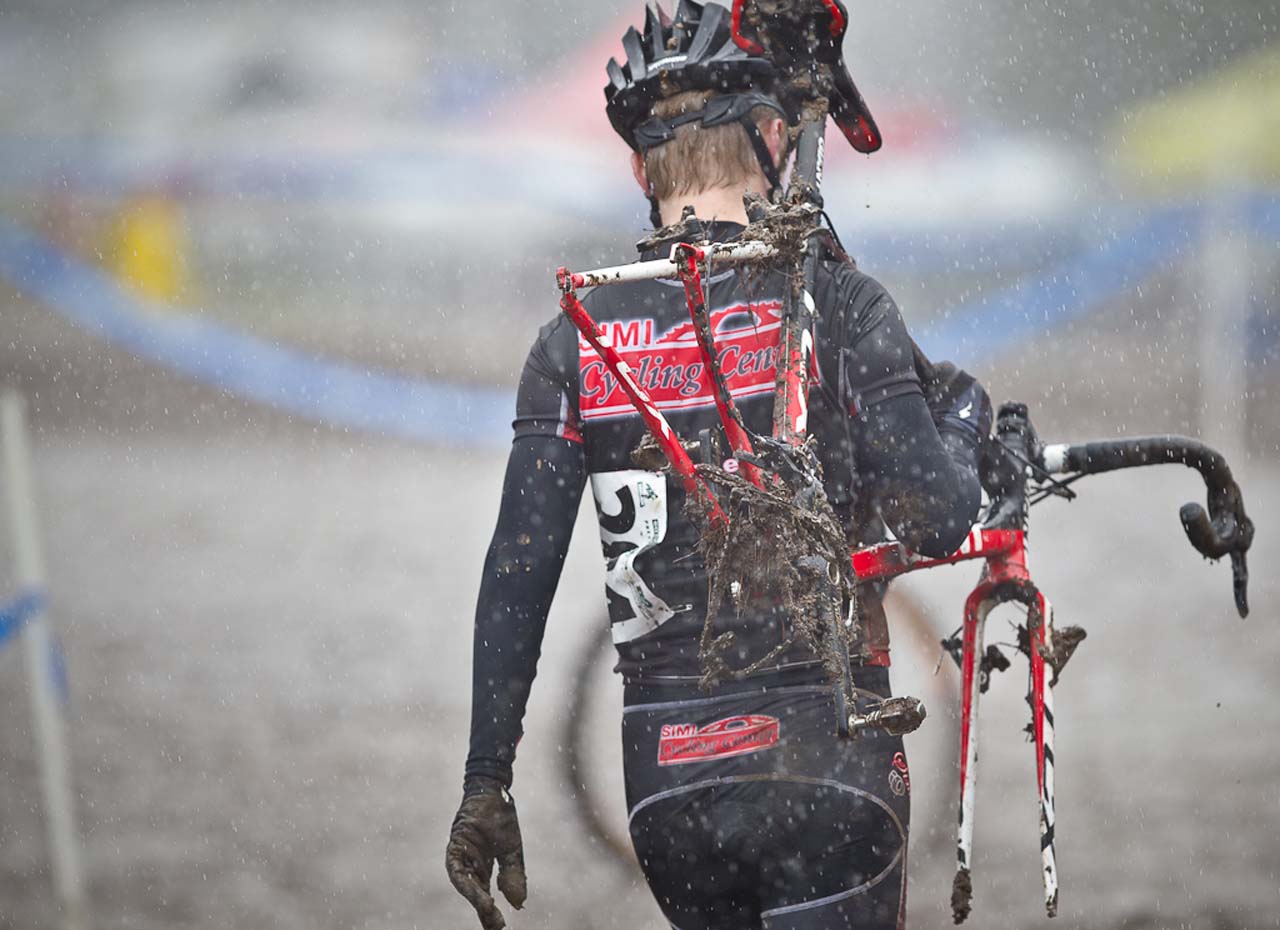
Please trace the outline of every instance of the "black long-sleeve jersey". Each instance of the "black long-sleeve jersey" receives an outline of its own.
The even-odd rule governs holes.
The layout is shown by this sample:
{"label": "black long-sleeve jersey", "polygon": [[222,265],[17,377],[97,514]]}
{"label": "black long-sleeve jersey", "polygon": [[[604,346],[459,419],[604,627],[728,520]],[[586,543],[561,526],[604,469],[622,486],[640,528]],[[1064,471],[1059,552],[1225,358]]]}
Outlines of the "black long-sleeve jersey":
{"label": "black long-sleeve jersey", "polygon": [[[497,529],[486,560],[476,617],[471,747],[466,771],[510,781],[510,768],[548,614],[584,485],[592,486],[606,566],[606,591],[619,671],[629,680],[695,681],[699,676],[698,644],[707,606],[706,570],[696,550],[697,529],[684,515],[682,485],[664,474],[637,467],[631,458],[646,429],[609,370],[563,316],[543,327],[527,359],[518,390],[514,437]],[[912,345],[899,310],[881,285],[848,263],[823,262],[816,285],[808,430],[817,437],[826,490],[853,544],[878,539],[882,519],[908,547],[928,555],[946,555],[959,546],[976,515],[981,496],[972,454],[951,457],[930,415],[914,365]],[[721,427],[680,282],[654,281],[597,289],[583,301],[680,436]],[[710,318],[722,371],[750,431],[769,434],[785,276],[728,269],[708,279]],[[722,609],[716,631],[733,630],[739,666],[764,654],[786,634],[786,619],[769,610]],[[888,634],[877,597],[863,597],[871,663],[888,665]],[[778,669],[812,668],[816,680],[823,676],[816,655],[798,643],[779,659]],[[717,223],[711,235],[721,242],[741,233],[741,227]]]}

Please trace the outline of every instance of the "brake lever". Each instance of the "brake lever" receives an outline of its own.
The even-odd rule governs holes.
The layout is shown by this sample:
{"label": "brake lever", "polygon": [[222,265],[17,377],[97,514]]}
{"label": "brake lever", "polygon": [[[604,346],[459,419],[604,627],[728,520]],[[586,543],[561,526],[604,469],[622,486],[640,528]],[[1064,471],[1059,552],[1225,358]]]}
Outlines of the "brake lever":
{"label": "brake lever", "polygon": [[1247,617],[1249,611],[1247,594],[1248,574],[1246,554],[1252,543],[1254,532],[1254,525],[1245,512],[1238,490],[1233,488],[1223,501],[1210,500],[1210,509],[1217,512],[1213,520],[1200,504],[1192,502],[1183,505],[1178,513],[1185,532],[1193,547],[1207,558],[1215,560],[1227,554],[1231,558],[1233,593],[1237,611],[1242,618]]}

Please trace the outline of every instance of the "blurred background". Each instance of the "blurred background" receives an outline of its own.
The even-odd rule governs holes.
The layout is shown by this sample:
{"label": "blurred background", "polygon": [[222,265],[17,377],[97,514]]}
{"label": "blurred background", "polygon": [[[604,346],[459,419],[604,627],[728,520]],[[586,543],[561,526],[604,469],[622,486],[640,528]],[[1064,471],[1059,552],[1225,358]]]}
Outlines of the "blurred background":
{"label": "blurred background", "polygon": [[[555,315],[554,269],[629,261],[648,214],[603,112],[604,64],[643,5],[619,0],[494,5],[451,1],[0,0],[0,378],[25,394],[67,730],[77,840],[92,927],[438,928],[476,925],[444,877],[442,854],[466,756],[471,610],[494,517],[517,373],[538,326]],[[1272,2],[848,2],[852,20],[845,56],[886,137],[869,159],[832,140],[824,193],[846,247],[895,295],[926,350],[975,371],[997,400],[1024,399],[1049,440],[1182,431],[1228,452],[1258,527],[1251,618],[1235,620],[1226,567],[1203,564],[1181,537],[1176,505],[1203,495],[1193,474],[1167,469],[1093,479],[1076,503],[1046,502],[1032,523],[1036,576],[1066,622],[1091,631],[1058,691],[1059,927],[1280,927],[1280,641],[1272,518],[1280,511],[1280,9]],[[635,869],[608,845],[625,825],[616,730],[621,688],[609,673],[593,517],[586,507],[554,612],[515,777],[533,893],[513,927],[655,928],[663,925]],[[955,675],[934,665],[977,569],[969,565],[911,578],[896,598],[895,685],[930,702],[930,722],[908,740],[914,793],[910,926],[947,927],[955,811]],[[18,622],[22,581],[8,537],[0,547],[0,928],[60,927]],[[974,926],[1041,926],[1033,749],[1023,739],[1022,671],[1017,665],[985,699],[976,845]]]}

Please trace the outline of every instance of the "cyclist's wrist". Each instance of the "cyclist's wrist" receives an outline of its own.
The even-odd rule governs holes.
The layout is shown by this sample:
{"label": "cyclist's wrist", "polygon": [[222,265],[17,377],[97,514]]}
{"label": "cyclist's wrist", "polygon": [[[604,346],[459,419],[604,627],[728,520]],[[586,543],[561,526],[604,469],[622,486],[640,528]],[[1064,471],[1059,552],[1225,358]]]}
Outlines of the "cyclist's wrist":
{"label": "cyclist's wrist", "polygon": [[468,760],[464,772],[464,788],[469,784],[474,781],[481,785],[490,784],[509,789],[513,781],[513,773],[510,765],[498,760],[484,758]]}
{"label": "cyclist's wrist", "polygon": [[509,786],[498,780],[484,776],[473,776],[464,777],[463,788],[463,797],[465,798],[480,794],[501,794],[504,798],[509,796],[508,790]]}

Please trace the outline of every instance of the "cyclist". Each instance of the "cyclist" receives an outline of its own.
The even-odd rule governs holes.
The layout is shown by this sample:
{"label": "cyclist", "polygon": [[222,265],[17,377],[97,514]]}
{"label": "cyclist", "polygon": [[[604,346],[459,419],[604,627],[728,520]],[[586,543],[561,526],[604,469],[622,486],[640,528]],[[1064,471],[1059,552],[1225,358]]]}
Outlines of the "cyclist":
{"label": "cyclist", "polygon": [[[523,370],[497,528],[485,562],[475,621],[471,736],[462,796],[446,853],[449,876],[489,930],[505,926],[488,888],[496,860],[498,887],[517,909],[527,896],[521,841],[511,789],[514,756],[548,613],[583,490],[590,479],[606,563],[606,592],[625,696],[623,735],[630,832],[642,869],[667,921],[675,928],[888,928],[903,922],[910,780],[901,738],[878,732],[847,741],[835,735],[833,698],[818,656],[799,641],[768,667],[702,691],[698,648],[707,602],[707,580],[679,482],[632,461],[645,428],[606,369],[565,318],[543,326]],[[817,280],[809,432],[816,438],[826,491],[853,544],[875,541],[886,523],[898,539],[925,555],[947,556],[963,542],[981,503],[976,457],[992,417],[986,393],[972,377],[947,365],[941,378],[922,385],[903,318],[884,288],[849,262],[824,261]],[[777,100],[773,63],[734,44],[725,7],[681,0],[673,20],[650,2],[643,32],[632,29],[622,38],[627,64],[608,63],[607,110],[613,126],[632,148],[632,173],[653,207],[655,227],[676,222],[690,205],[715,242],[734,239],[747,221],[742,195],[774,190],[787,159],[790,115]],[[682,437],[720,428],[711,389],[690,333],[683,291],[678,282],[654,281],[596,290],[585,302]],[[710,277],[708,303],[726,380],[751,431],[769,434],[783,276],[730,270]],[[791,622],[779,604],[747,604],[716,618],[716,629],[735,632],[732,658],[742,668],[780,642]],[[852,670],[858,704],[889,697],[889,640],[879,594],[862,597],[867,644]],[[642,258],[665,257],[656,247]]]}

